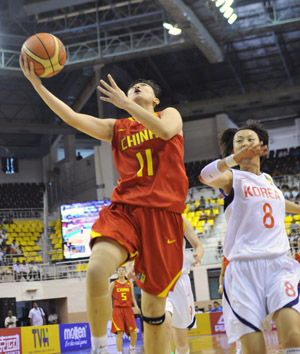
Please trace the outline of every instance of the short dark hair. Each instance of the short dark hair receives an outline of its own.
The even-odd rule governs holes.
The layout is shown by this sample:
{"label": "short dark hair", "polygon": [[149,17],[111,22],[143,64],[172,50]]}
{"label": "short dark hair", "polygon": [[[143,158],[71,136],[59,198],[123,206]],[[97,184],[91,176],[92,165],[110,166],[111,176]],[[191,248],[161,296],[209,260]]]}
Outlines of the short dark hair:
{"label": "short dark hair", "polygon": [[131,87],[138,83],[145,83],[150,86],[153,90],[156,97],[157,97],[158,99],[161,94],[161,89],[158,84],[153,81],[153,80],[142,79],[138,79],[134,81],[128,86],[127,92],[129,91]]}
{"label": "short dark hair", "polygon": [[260,141],[262,141],[264,145],[268,146],[269,142],[269,135],[267,130],[263,128],[261,124],[257,121],[253,120],[248,120],[244,125],[239,128],[231,128],[227,129],[220,134],[219,137],[219,145],[221,152],[223,158],[232,154],[233,148],[233,140],[235,135],[238,131],[245,130],[251,130],[255,132],[258,136]]}

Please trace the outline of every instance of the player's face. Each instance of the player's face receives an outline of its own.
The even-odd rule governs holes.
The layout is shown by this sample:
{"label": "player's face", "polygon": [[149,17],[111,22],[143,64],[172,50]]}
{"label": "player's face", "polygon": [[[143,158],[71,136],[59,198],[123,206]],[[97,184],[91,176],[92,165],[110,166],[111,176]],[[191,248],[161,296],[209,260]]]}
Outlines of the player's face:
{"label": "player's face", "polygon": [[131,87],[128,91],[127,95],[129,99],[137,103],[141,100],[145,101],[153,102],[156,104],[160,103],[159,102],[158,98],[156,98],[153,90],[151,86],[145,83],[141,82],[142,83],[137,83]]}
{"label": "player's face", "polygon": [[125,276],[125,269],[121,267],[119,268],[118,269],[118,276],[120,277]]}
{"label": "player's face", "polygon": [[235,153],[242,149],[243,148],[248,146],[253,143],[255,143],[253,144],[259,143],[259,138],[257,134],[257,133],[252,130],[241,130],[236,133],[233,140],[233,153]]}

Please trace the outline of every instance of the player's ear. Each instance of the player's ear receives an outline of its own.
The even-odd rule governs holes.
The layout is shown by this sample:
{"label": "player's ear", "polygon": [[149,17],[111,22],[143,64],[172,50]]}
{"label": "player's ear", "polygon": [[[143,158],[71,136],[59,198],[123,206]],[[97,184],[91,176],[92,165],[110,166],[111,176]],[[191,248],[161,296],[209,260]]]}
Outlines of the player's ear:
{"label": "player's ear", "polygon": [[159,98],[155,97],[153,101],[153,103],[154,107],[160,103],[160,102]]}

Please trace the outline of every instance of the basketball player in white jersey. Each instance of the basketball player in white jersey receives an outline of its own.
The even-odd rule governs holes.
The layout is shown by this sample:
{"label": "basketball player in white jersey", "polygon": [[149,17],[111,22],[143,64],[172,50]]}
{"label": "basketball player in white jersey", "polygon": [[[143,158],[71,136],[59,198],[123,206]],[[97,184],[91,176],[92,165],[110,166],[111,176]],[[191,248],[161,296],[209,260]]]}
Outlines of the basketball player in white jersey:
{"label": "basketball player in white jersey", "polygon": [[[300,206],[285,199],[282,193],[273,183],[272,179],[269,175],[260,172],[261,158],[267,155],[268,133],[260,124],[254,121],[248,121],[246,125],[239,129],[227,129],[221,135],[219,141],[224,158],[213,162],[201,170],[200,181],[210,186],[223,189],[226,196],[225,201],[225,215],[228,225],[227,231],[224,242],[224,255],[230,262],[225,273],[223,300],[223,308],[226,331],[230,343],[241,339],[244,354],[266,354],[266,348],[263,336],[263,322],[272,319],[275,323],[284,349],[283,353],[300,354],[300,307],[297,287],[300,276],[300,264],[287,256],[289,244],[284,225],[285,213],[300,213]],[[239,169],[231,168],[239,165]]]}
{"label": "basketball player in white jersey", "polygon": [[204,253],[203,247],[199,239],[195,233],[191,224],[184,216],[183,218],[185,227],[184,236],[190,243],[194,250],[193,254],[190,250],[185,249],[185,239],[184,242],[183,249],[184,255],[182,273],[175,286],[173,291],[169,292],[166,303],[166,329],[168,338],[167,339],[168,347],[166,353],[171,353],[171,345],[170,347],[172,332],[175,346],[175,354],[190,354],[188,343],[188,329],[193,327],[195,320],[195,316],[194,299],[189,275],[191,267],[200,263]]}

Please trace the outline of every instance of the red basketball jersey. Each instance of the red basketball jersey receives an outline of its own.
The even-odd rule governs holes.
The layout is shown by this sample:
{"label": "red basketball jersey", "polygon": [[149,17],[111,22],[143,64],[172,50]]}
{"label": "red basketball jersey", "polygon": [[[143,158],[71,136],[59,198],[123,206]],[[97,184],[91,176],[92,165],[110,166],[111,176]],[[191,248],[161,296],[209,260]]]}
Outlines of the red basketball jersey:
{"label": "red basketball jersey", "polygon": [[296,253],[295,256],[295,260],[299,262],[300,264],[300,253]]}
{"label": "red basketball jersey", "polygon": [[[117,120],[114,126],[114,134],[112,144],[113,155],[116,168],[120,176],[117,187],[113,191],[111,199],[112,203],[122,203],[155,208],[161,208],[178,213],[182,213],[185,208],[185,201],[188,189],[188,179],[186,175],[183,159],[184,155],[184,140],[182,136],[178,134],[168,141],[159,138],[144,126],[132,118],[123,119]],[[160,111],[156,116],[160,116]]]}
{"label": "red basketball jersey", "polygon": [[113,303],[113,307],[132,307],[131,289],[131,285],[130,281],[126,280],[123,284],[118,281],[120,280],[116,280],[114,283],[114,288],[112,294]]}

